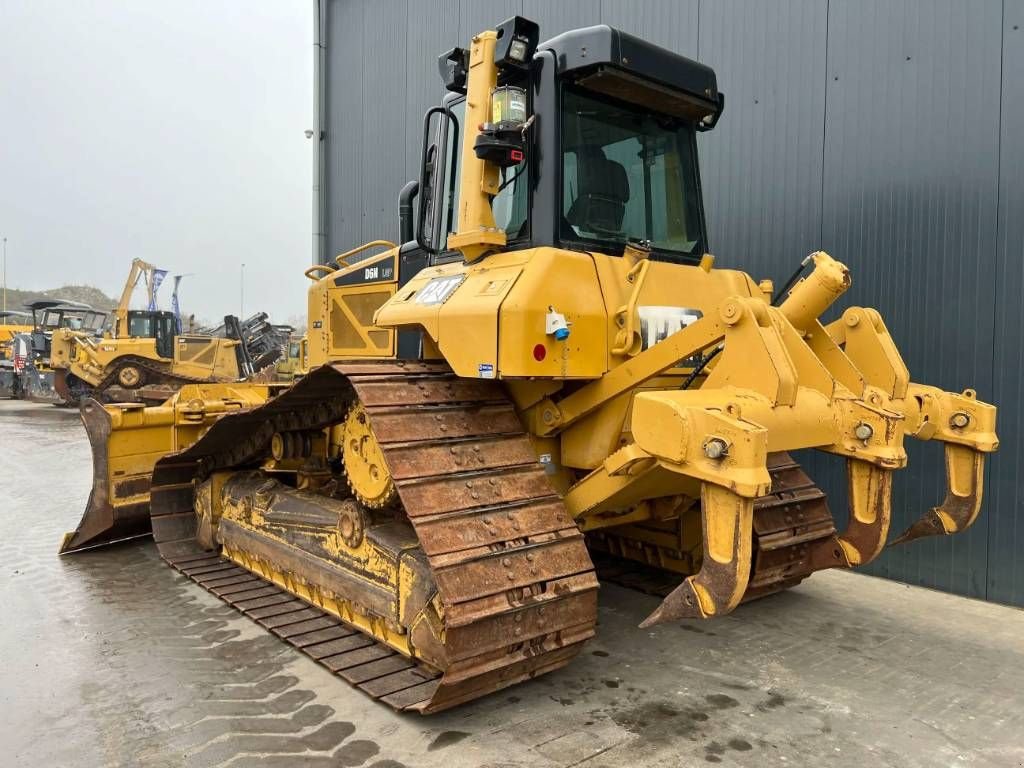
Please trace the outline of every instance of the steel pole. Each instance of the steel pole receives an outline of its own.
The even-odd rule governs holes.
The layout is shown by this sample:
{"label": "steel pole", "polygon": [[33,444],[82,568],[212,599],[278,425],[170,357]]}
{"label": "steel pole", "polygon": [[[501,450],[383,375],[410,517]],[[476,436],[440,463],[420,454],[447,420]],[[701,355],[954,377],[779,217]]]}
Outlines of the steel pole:
{"label": "steel pole", "polygon": [[[7,238],[3,237],[3,258],[2,273],[3,281],[2,300],[3,312],[6,312],[6,294],[7,290],[6,271],[6,250]],[[3,323],[7,324],[6,314]]]}
{"label": "steel pole", "polygon": [[244,276],[245,262],[241,263],[240,276],[240,311],[239,320],[243,322],[245,317],[244,310]]}

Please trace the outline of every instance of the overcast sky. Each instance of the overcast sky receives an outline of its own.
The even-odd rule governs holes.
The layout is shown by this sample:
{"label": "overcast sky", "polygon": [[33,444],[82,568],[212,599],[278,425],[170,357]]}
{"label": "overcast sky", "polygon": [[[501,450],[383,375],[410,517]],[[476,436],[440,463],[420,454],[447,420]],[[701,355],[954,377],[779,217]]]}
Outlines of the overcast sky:
{"label": "overcast sky", "polygon": [[[175,273],[196,273],[182,282],[182,310],[211,320],[239,310],[239,266],[245,261],[245,313],[263,309],[282,322],[290,315],[305,315],[305,267],[310,263],[312,148],[303,131],[312,125],[312,3],[305,0],[0,0],[0,237],[8,237],[7,281],[11,288],[43,289],[69,283],[95,285],[116,297],[135,255]],[[171,290],[165,288],[160,296],[167,305]]]}

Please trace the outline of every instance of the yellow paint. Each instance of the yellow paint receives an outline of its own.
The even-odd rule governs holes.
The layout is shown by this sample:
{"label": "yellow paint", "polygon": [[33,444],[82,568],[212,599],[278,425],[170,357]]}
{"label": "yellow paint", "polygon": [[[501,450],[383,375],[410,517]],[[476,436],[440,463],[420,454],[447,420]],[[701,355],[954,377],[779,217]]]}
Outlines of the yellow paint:
{"label": "yellow paint", "polygon": [[460,157],[461,171],[459,196],[458,231],[448,236],[448,248],[461,251],[467,262],[472,262],[489,252],[500,250],[506,243],[506,234],[497,228],[491,208],[491,197],[497,194],[499,168],[476,157],[474,143],[479,133],[479,126],[490,121],[491,93],[496,85],[498,73],[494,61],[497,33],[489,29],[473,37],[470,52],[465,118],[463,122],[463,143]]}
{"label": "yellow paint", "polygon": [[[318,367],[333,359],[382,358],[393,357],[395,353],[395,330],[373,324],[373,315],[395,292],[397,285],[397,269],[393,270],[389,278],[384,277],[383,268],[397,262],[397,248],[392,248],[350,265],[332,270],[321,276],[309,287],[307,295],[308,319],[305,352],[305,370]],[[373,282],[338,286],[336,282],[363,275],[374,269],[380,270]],[[338,257],[346,256],[369,247],[386,245],[388,241],[374,241]]]}
{"label": "yellow paint", "polygon": [[[119,361],[126,356],[140,357],[155,364],[164,365],[169,373],[190,378],[218,382],[237,381],[240,377],[235,350],[240,342],[228,339],[184,334],[173,338],[174,354],[172,358],[163,358],[157,352],[155,338],[93,338],[84,333],[61,327],[53,332],[51,348],[50,365],[54,370],[65,370],[92,386],[99,386],[116,367]],[[115,382],[124,385],[128,382]]]}
{"label": "yellow paint", "polygon": [[[490,93],[497,81],[493,30],[472,38],[462,147],[458,226],[447,245],[461,252],[463,261],[427,267],[398,288],[397,274],[373,283],[336,285],[360,271],[397,259],[397,249],[387,242],[368,243],[338,257],[339,267],[310,268],[308,366],[343,360],[394,357],[398,331],[422,331],[424,357],[445,361],[460,378],[496,378],[508,392],[555,489],[580,527],[625,554],[689,574],[683,588],[697,604],[694,615],[717,616],[730,611],[742,598],[750,575],[754,499],[770,491],[768,452],[814,448],[847,461],[852,524],[809,554],[816,567],[865,564],[879,553],[889,528],[893,472],[906,465],[905,436],[942,441],[946,447],[948,504],[934,513],[945,533],[966,529],[980,509],[983,455],[996,449],[995,409],[968,392],[956,395],[914,383],[878,311],[854,306],[826,328],[820,318],[852,284],[846,267],[822,251],[811,255],[814,267],[775,308],[769,303],[774,287],[737,270],[716,269],[709,253],[694,266],[663,262],[632,246],[617,256],[544,247],[505,251],[506,235],[496,228],[490,201],[497,190],[498,170],[473,152],[479,124],[489,120]],[[207,417],[203,408],[221,395],[200,392],[193,404],[201,413],[191,422],[179,402],[138,414],[125,410],[110,442],[139,471],[172,445],[196,439]],[[395,490],[369,423],[350,417],[318,443],[318,460],[343,458],[356,496],[373,505],[387,503]],[[317,586],[241,551],[228,556],[405,653],[418,653],[403,629],[369,614],[348,596],[327,595]],[[403,575],[376,555],[332,540],[323,544],[357,572],[371,574],[403,595]],[[570,336],[559,342],[545,329],[548,315],[565,317]],[[665,211],[670,230],[681,227],[684,212],[677,199]],[[345,259],[375,245],[389,250],[351,265]],[[639,532],[667,522],[676,529],[654,529],[648,551]],[[294,465],[276,463],[273,472],[300,474]],[[245,519],[258,531],[272,531],[262,521]],[[130,438],[132,418],[146,426]]]}
{"label": "yellow paint", "polygon": [[351,409],[345,420],[341,437],[342,443],[342,456],[346,470],[346,478],[353,493],[362,503],[371,508],[380,508],[387,504],[395,495],[396,489],[379,444],[374,434],[367,414],[362,404],[358,404]]}

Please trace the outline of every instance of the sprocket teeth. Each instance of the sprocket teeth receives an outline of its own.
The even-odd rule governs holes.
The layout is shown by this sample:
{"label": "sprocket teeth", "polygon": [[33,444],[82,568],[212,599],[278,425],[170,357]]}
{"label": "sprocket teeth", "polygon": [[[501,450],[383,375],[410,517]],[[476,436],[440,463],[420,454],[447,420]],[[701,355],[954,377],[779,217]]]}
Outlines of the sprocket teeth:
{"label": "sprocket teeth", "polygon": [[[397,491],[371,427],[363,405],[356,401],[345,416],[342,437],[342,454],[345,480],[353,496],[363,505],[374,510],[381,510],[392,504],[397,497]],[[368,489],[375,492],[367,493]]]}

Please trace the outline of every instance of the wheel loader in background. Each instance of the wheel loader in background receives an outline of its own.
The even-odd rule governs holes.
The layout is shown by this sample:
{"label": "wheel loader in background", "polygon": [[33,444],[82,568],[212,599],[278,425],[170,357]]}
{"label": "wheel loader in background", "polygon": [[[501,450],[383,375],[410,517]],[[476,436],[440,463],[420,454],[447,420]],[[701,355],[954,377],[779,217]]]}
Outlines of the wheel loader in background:
{"label": "wheel loader in background", "polygon": [[[95,485],[82,523],[61,545],[66,553],[149,530],[166,562],[361,690],[399,710],[436,712],[561,667],[594,635],[599,573],[665,597],[643,624],[723,616],[745,600],[792,586],[818,569],[865,565],[887,545],[893,475],[906,464],[905,438],[939,441],[946,454],[946,498],[895,540],[964,531],[980,512],[985,455],[997,449],[994,406],[912,381],[878,311],[852,306],[827,325],[821,316],[852,284],[848,269],[821,251],[803,261],[811,270],[778,292],[740,271],[716,268],[707,246],[695,133],[715,127],[724,106],[712,69],[604,25],[571,31],[538,45],[538,26],[517,16],[440,57],[441,74],[449,93],[425,118],[421,177],[400,196],[401,243],[374,242],[309,271],[308,374],[279,395],[253,385],[189,385],[159,407],[87,404],[83,413],[94,451]],[[848,466],[850,515],[846,529],[837,532],[823,494],[786,452],[810,447],[834,455]],[[372,245],[385,249],[356,263],[347,259]]]}
{"label": "wheel loader in background", "polygon": [[[260,313],[242,325],[234,316],[227,316],[219,333],[182,333],[177,316],[172,312],[155,310],[156,268],[140,259],[134,259],[114,315],[111,330],[98,339],[71,329],[63,329],[53,335],[50,364],[55,371],[54,386],[66,403],[77,404],[87,398],[110,401],[162,402],[183,384],[205,381],[235,381],[252,376],[278,359],[288,333],[266,323],[266,314]],[[129,308],[134,288],[143,276],[149,289],[150,309],[134,310]]]}

